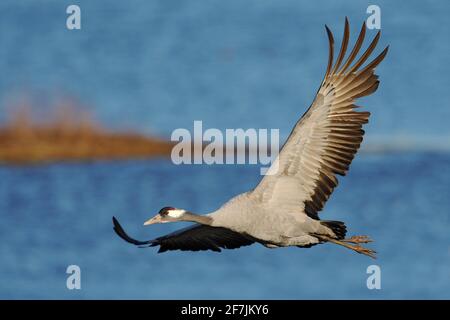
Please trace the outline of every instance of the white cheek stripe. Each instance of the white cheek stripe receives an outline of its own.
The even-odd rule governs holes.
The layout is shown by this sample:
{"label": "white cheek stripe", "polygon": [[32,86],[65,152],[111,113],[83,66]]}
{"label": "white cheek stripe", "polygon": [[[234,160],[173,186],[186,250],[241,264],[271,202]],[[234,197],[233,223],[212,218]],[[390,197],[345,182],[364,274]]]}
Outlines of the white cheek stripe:
{"label": "white cheek stripe", "polygon": [[181,209],[173,209],[175,210],[171,210],[168,212],[168,216],[172,217],[173,218],[178,218],[182,216],[186,211]]}

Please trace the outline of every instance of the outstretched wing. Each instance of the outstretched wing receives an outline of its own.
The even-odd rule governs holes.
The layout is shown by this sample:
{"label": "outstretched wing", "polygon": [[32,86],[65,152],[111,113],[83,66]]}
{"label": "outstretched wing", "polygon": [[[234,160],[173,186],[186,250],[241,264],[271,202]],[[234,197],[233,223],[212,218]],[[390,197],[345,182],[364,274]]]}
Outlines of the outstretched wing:
{"label": "outstretched wing", "polygon": [[369,95],[376,91],[379,83],[378,76],[374,74],[375,68],[383,59],[388,51],[388,46],[374,59],[364,67],[361,67],[371,54],[376,46],[380,36],[379,31],[367,49],[356,62],[352,65],[364,41],[366,27],[364,23],[355,45],[346,61],[342,64],[345,56],[349,38],[349,24],[346,18],[344,34],[340,51],[334,65],[333,58],[334,39],[331,31],[326,27],[329,40],[329,57],[327,70],[323,81],[311,106],[297,123],[287,140],[278,156],[278,163],[274,163],[269,171],[273,175],[266,175],[252,193],[268,205],[294,207],[301,210],[313,219],[318,219],[318,214],[338,183],[336,175],[345,175],[353,158],[360,146],[364,133],[362,129],[363,124],[367,123],[370,113],[355,111],[359,107],[353,104],[357,98]]}
{"label": "outstretched wing", "polygon": [[220,227],[214,227],[203,225],[195,225],[190,227],[184,228],[164,236],[151,240],[145,241],[141,241],[134,239],[127,235],[115,217],[113,217],[114,230],[122,239],[132,244],[144,247],[160,246],[159,253],[171,250],[196,251],[203,250],[210,250],[220,252],[221,248],[228,249],[233,249],[253,244],[255,242],[250,238],[228,229]]}

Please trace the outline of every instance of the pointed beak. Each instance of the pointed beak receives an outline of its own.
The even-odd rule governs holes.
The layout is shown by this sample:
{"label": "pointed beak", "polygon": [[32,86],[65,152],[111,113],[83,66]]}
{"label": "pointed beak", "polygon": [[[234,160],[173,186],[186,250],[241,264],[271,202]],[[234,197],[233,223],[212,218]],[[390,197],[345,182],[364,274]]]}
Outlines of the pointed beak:
{"label": "pointed beak", "polygon": [[145,226],[158,223],[162,222],[161,217],[160,215],[157,215],[152,218],[144,222],[144,226]]}

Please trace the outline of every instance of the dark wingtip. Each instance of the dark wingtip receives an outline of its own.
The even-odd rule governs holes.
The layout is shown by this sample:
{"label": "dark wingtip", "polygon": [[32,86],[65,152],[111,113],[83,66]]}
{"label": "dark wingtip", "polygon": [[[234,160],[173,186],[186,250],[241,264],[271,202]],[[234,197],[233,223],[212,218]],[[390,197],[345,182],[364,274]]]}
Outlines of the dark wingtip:
{"label": "dark wingtip", "polygon": [[381,30],[378,30],[378,31],[375,36],[373,42],[376,38],[377,42],[381,36]]}
{"label": "dark wingtip", "polygon": [[344,26],[345,30],[349,30],[350,29],[348,17],[346,15],[345,20],[345,28]]}
{"label": "dark wingtip", "polygon": [[381,60],[385,59],[384,58],[387,54],[389,50],[389,46],[390,45],[386,46],[384,50],[379,54],[381,55],[379,55]]}
{"label": "dark wingtip", "polygon": [[126,236],[126,234],[116,218],[113,215],[112,219],[114,227],[113,228],[116,233],[122,238],[123,238],[124,233]]}
{"label": "dark wingtip", "polygon": [[114,227],[113,228],[113,229],[116,233],[118,236],[127,241],[126,236],[126,234],[116,218],[113,215],[112,219]]}
{"label": "dark wingtip", "polygon": [[151,244],[154,242],[152,240],[146,241],[140,241],[132,238],[127,234],[119,223],[117,219],[113,216],[113,219],[112,217],[114,227],[113,229],[119,237],[126,241],[126,242],[131,243],[135,245],[146,245]]}
{"label": "dark wingtip", "polygon": [[123,229],[116,218],[113,215],[112,219],[114,228],[113,226],[113,228],[116,233],[121,237],[122,237],[121,234],[125,234],[124,230]]}

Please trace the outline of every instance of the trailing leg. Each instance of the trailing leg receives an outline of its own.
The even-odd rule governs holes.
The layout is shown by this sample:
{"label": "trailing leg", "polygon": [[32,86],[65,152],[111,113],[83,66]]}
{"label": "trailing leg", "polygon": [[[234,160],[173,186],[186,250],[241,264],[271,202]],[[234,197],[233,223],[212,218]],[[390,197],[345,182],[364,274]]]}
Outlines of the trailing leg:
{"label": "trailing leg", "polygon": [[352,236],[351,238],[347,239],[342,239],[341,241],[345,242],[358,244],[359,243],[369,243],[374,241],[367,236],[363,235],[358,235],[360,236]]}
{"label": "trailing leg", "polygon": [[347,243],[342,240],[340,240],[334,239],[328,236],[322,235],[313,235],[322,240],[327,242],[331,242],[342,246],[355,251],[358,253],[366,255],[372,258],[376,259],[376,255],[375,257],[376,252],[373,250],[366,248],[363,247],[359,245],[352,245]]}

